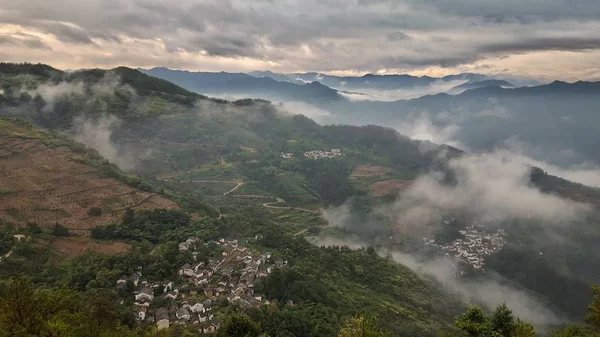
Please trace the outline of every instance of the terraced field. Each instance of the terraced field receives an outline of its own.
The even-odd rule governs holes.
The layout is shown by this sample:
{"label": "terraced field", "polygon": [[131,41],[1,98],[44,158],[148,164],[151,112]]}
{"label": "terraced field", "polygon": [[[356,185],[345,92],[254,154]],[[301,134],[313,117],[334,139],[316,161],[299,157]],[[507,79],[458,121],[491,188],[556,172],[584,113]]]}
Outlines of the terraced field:
{"label": "terraced field", "polygon": [[[146,210],[159,208],[178,209],[178,205],[172,201],[153,193],[138,190],[114,178],[105,177],[93,167],[87,164],[86,155],[73,152],[68,147],[51,147],[45,144],[41,136],[37,138],[35,134],[25,134],[5,129],[0,132],[0,220],[22,225],[33,222],[41,226],[51,227],[57,222],[65,226],[75,233],[86,234],[88,230],[96,226],[109,224],[118,220],[127,208],[138,210]],[[87,213],[93,207],[101,210],[101,215],[91,216]]]}

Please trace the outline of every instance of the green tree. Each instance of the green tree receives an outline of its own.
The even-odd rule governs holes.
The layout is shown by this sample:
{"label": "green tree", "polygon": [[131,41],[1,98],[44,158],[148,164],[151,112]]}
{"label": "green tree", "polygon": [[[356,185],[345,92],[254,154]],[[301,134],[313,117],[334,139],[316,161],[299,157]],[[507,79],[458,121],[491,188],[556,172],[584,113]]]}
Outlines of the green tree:
{"label": "green tree", "polygon": [[591,288],[593,296],[592,303],[588,307],[588,313],[585,317],[585,321],[595,330],[600,330],[600,285],[592,285]]}
{"label": "green tree", "polygon": [[243,314],[232,314],[225,319],[221,325],[217,333],[217,337],[257,337],[261,334],[260,326],[252,321],[247,315]]}
{"label": "green tree", "polygon": [[34,288],[30,281],[22,277],[16,277],[0,290],[0,336],[34,336],[40,334],[44,329],[44,320],[40,311],[40,306],[34,293]]}
{"label": "green tree", "polygon": [[61,225],[57,222],[54,227],[53,230],[52,234],[55,236],[60,237],[67,237],[71,234],[70,233],[67,227]]}
{"label": "green tree", "polygon": [[532,325],[528,323],[519,321],[515,326],[513,332],[511,336],[514,337],[536,337],[536,334],[533,325]]}
{"label": "green tree", "polygon": [[125,224],[127,224],[134,220],[135,216],[135,212],[133,209],[129,208],[128,208],[124,210],[126,211],[125,212],[123,216],[122,222]]}
{"label": "green tree", "polygon": [[557,331],[551,334],[552,337],[581,337],[586,336],[586,334],[582,328],[578,326],[572,325],[570,325],[559,331]]}
{"label": "green tree", "polygon": [[492,336],[489,318],[486,316],[481,308],[477,306],[472,306],[467,309],[468,310],[456,319],[455,326],[463,331],[472,337],[485,337]]}
{"label": "green tree", "polygon": [[512,312],[505,304],[500,304],[495,310],[491,318],[491,329],[499,334],[504,337],[508,337],[512,336],[514,331],[516,327],[515,319]]}
{"label": "green tree", "polygon": [[97,216],[101,216],[102,214],[102,210],[100,208],[96,207],[93,207],[88,210],[88,215],[96,217]]}
{"label": "green tree", "polygon": [[357,315],[346,320],[339,332],[338,337],[384,337],[391,336],[391,332],[384,328],[380,327],[377,321],[374,317],[361,315]]}
{"label": "green tree", "polygon": [[36,223],[32,222],[28,222],[27,225],[28,229],[30,233],[38,234],[42,232],[42,228]]}

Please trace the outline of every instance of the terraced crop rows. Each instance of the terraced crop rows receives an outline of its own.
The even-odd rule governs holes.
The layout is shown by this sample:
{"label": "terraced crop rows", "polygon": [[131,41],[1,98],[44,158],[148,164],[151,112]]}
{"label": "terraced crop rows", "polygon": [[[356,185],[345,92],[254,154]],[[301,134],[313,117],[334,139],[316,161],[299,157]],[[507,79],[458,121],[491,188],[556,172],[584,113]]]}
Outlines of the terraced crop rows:
{"label": "terraced crop rows", "polygon": [[[41,226],[51,227],[57,222],[76,232],[85,233],[95,226],[109,224],[118,220],[126,208],[141,210],[160,208],[173,209],[179,208],[174,202],[152,193],[139,191],[113,178],[102,177],[94,168],[86,164],[86,157],[71,151],[67,148],[48,148],[40,140],[23,138],[18,136],[0,136],[0,219],[24,226],[28,222],[34,222]],[[103,211],[100,216],[88,216],[88,210],[93,207],[98,207]]]}

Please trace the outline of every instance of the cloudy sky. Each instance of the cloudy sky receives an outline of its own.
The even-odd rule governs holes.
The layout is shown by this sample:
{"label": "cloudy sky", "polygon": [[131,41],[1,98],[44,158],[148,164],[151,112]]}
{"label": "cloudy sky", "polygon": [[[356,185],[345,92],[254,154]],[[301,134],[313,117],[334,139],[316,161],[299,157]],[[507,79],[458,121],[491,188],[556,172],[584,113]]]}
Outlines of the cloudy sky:
{"label": "cloudy sky", "polygon": [[119,65],[147,67],[162,66],[183,69],[210,71],[233,71],[270,70],[283,72],[302,71],[317,71],[335,74],[394,73],[409,73],[419,75],[442,75],[467,71],[525,77],[543,80],[600,80],[600,4],[595,0],[263,0],[0,0],[0,61],[44,62],[66,70],[87,67],[113,67]]}

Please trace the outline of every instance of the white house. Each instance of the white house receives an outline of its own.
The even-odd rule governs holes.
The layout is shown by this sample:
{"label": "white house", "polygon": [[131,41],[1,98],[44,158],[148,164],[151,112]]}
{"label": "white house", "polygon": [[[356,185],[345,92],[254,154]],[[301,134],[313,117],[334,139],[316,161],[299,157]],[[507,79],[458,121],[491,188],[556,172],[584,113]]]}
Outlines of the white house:
{"label": "white house", "polygon": [[187,309],[183,308],[181,308],[176,311],[176,317],[181,320],[190,320],[190,314]]}
{"label": "white house", "polygon": [[198,302],[189,308],[192,312],[197,313],[203,311],[204,307],[202,303]]}
{"label": "white house", "polygon": [[144,300],[151,301],[153,300],[154,296],[153,291],[151,288],[147,287],[143,287],[135,296],[135,300],[138,301]]}
{"label": "white house", "polygon": [[173,291],[166,293],[164,296],[164,298],[174,300],[178,297],[178,291]]}

